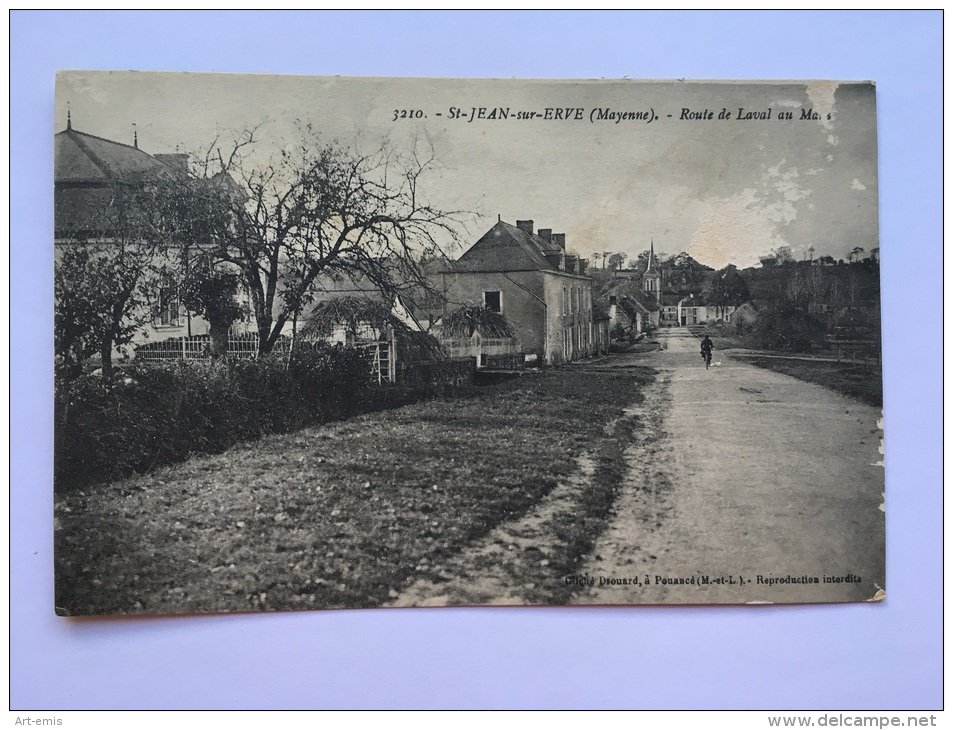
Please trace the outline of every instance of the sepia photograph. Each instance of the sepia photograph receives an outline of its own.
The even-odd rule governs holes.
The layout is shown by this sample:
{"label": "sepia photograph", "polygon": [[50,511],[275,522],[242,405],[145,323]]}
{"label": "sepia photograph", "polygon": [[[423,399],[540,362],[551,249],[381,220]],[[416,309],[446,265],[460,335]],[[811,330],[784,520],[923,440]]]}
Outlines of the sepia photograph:
{"label": "sepia photograph", "polygon": [[54,409],[53,509],[56,613],[62,616],[187,614],[384,607],[835,603],[884,601],[887,593],[876,86],[865,80],[705,81],[431,79],[76,70],[56,75],[54,147]]}

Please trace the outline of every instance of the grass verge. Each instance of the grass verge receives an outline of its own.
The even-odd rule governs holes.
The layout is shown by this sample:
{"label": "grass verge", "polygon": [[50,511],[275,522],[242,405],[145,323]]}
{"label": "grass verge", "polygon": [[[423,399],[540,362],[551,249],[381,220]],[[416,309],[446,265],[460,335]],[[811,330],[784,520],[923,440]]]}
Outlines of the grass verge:
{"label": "grass verge", "polygon": [[883,407],[882,370],[879,364],[865,364],[773,358],[745,358],[745,362],[808,382],[815,383],[873,406]]}
{"label": "grass verge", "polygon": [[485,389],[470,389],[459,399],[429,401],[235,447],[221,455],[200,457],[149,474],[60,496],[56,501],[56,606],[60,614],[206,612],[380,605],[420,573],[420,566],[437,566],[504,522],[520,518],[575,470],[577,454],[602,452],[597,468],[608,491],[588,495],[583,525],[567,525],[565,563],[575,561],[602,529],[621,467],[622,442],[604,446],[606,425],[619,418],[652,375],[648,370],[591,371],[568,369],[534,374]]}

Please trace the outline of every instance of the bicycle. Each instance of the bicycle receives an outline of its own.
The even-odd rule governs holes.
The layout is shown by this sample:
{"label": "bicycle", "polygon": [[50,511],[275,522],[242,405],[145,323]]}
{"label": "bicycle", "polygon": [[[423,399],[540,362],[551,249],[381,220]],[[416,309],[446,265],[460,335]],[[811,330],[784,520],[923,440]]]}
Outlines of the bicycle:
{"label": "bicycle", "polygon": [[710,368],[711,363],[712,359],[712,354],[711,350],[701,352],[702,356],[705,361],[706,370]]}

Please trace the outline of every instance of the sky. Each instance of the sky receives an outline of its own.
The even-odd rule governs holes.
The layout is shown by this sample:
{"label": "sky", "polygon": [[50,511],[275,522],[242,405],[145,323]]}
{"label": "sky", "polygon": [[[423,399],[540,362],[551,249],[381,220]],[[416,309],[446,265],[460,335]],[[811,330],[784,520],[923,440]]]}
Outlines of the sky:
{"label": "sky", "polygon": [[462,240],[473,243],[497,220],[532,219],[537,227],[566,233],[568,248],[583,255],[621,251],[633,259],[653,241],[656,249],[671,254],[685,251],[709,267],[750,266],[779,246],[790,246],[796,258],[827,255],[846,259],[852,249],[878,247],[876,111],[874,85],[862,82],[734,82],[595,80],[591,81],[419,79],[80,71],[59,73],[56,86],[56,131],[64,129],[68,105],[74,129],[131,144],[135,124],[140,148],[150,153],[203,151],[213,139],[228,140],[244,129],[258,127],[261,141],[255,153],[262,160],[301,138],[297,121],[310,123],[323,139],[374,147],[385,136],[398,147],[425,133],[432,140],[441,163],[440,175],[427,181],[429,197],[440,207],[474,212]]}

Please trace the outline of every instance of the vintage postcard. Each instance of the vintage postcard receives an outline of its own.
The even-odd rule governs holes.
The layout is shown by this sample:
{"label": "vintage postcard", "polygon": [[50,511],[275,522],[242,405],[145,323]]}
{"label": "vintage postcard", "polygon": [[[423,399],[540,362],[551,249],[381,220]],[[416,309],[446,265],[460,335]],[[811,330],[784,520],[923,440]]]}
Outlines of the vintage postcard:
{"label": "vintage postcard", "polygon": [[55,147],[55,607],[62,616],[466,605],[826,603],[882,600],[886,594],[877,158],[875,85],[866,81],[708,81],[408,79],[83,71],[57,75]]}

